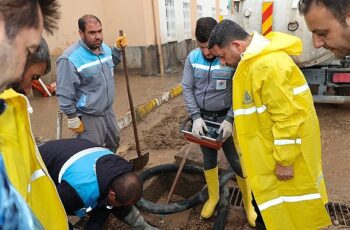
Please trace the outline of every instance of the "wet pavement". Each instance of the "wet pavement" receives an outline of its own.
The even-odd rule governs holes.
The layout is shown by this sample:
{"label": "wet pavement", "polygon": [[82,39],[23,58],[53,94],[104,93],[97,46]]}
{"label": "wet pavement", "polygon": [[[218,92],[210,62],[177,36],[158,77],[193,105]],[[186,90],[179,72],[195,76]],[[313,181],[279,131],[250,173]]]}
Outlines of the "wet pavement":
{"label": "wet pavement", "polygon": [[[146,77],[138,75],[129,75],[129,79],[134,107],[145,103],[180,83],[182,76],[182,71],[177,71],[176,73],[168,74],[161,76],[148,76]],[[30,96],[29,99],[30,103],[33,108],[34,112],[31,116],[32,129],[34,136],[46,139],[56,139],[57,113],[59,110],[58,101],[56,96],[46,97],[35,96],[35,97]],[[113,108],[118,118],[124,116],[126,112],[130,110],[127,91],[125,76],[117,74],[115,83],[116,87],[116,93]],[[63,122],[63,137],[68,138],[73,136],[73,133],[68,130],[66,118],[64,115]]]}

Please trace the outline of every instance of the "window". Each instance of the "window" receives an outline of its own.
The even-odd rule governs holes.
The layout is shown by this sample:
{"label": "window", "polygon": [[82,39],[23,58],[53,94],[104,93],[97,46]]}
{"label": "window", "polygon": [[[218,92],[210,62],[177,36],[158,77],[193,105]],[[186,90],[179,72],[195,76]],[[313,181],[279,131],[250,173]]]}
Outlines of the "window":
{"label": "window", "polygon": [[184,24],[184,31],[185,39],[191,38],[191,23],[190,10],[190,6],[189,2],[184,2],[183,5]]}
{"label": "window", "polygon": [[175,18],[174,0],[165,0],[166,13],[167,27],[167,36],[169,41],[175,40],[176,38]]}
{"label": "window", "polygon": [[212,17],[216,19],[217,18],[216,15],[216,8],[214,7],[212,7]]}
{"label": "window", "polygon": [[202,17],[203,16],[202,7],[201,5],[197,5],[197,15],[198,19]]}

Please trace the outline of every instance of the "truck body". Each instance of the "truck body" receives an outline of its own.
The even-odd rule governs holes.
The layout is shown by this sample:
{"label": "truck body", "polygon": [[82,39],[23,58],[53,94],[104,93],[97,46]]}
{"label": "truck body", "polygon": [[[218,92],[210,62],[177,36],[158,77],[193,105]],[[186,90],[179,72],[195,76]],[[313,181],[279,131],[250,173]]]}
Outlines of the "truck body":
{"label": "truck body", "polygon": [[338,104],[350,102],[350,58],[336,59],[334,55],[329,51],[323,48],[317,49],[313,47],[312,37],[312,33],[308,31],[304,18],[299,14],[298,7],[299,0],[232,0],[230,7],[231,15],[226,16],[226,18],[235,21],[245,29],[249,33],[256,31],[263,34],[266,34],[271,31],[277,31],[287,33],[299,37],[303,43],[303,51],[301,55],[293,58],[304,74],[314,97],[314,102],[321,103],[334,103]]}

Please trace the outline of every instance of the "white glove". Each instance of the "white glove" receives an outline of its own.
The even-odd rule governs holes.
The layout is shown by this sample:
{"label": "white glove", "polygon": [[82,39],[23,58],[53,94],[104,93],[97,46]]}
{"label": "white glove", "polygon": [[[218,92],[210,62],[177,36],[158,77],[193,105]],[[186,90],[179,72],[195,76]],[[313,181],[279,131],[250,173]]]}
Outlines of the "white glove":
{"label": "white glove", "polygon": [[82,122],[79,117],[74,117],[72,118],[68,118],[68,128],[72,130],[73,132],[78,133],[82,133],[84,130],[84,126]]}
{"label": "white glove", "polygon": [[201,135],[204,136],[205,134],[204,135],[204,130],[208,132],[208,129],[203,119],[201,118],[196,119],[193,123],[192,130],[192,134],[197,138],[201,139]]}
{"label": "white glove", "polygon": [[228,137],[232,135],[232,129],[233,125],[229,122],[225,120],[221,123],[219,130],[218,131],[219,135],[220,134],[222,130],[223,134],[222,137],[222,141],[225,141]]}

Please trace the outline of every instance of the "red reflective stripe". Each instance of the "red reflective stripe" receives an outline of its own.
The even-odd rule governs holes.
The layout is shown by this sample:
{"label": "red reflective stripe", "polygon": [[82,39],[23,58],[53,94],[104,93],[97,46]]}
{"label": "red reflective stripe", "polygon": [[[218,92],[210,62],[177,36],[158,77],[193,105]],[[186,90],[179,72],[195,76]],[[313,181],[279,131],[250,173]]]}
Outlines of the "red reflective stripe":
{"label": "red reflective stripe", "polygon": [[337,73],[333,74],[332,82],[337,83],[350,83],[350,73]]}
{"label": "red reflective stripe", "polygon": [[269,17],[272,15],[273,9],[273,5],[271,2],[269,6],[263,13],[262,18],[262,22],[265,22],[268,18]]}

